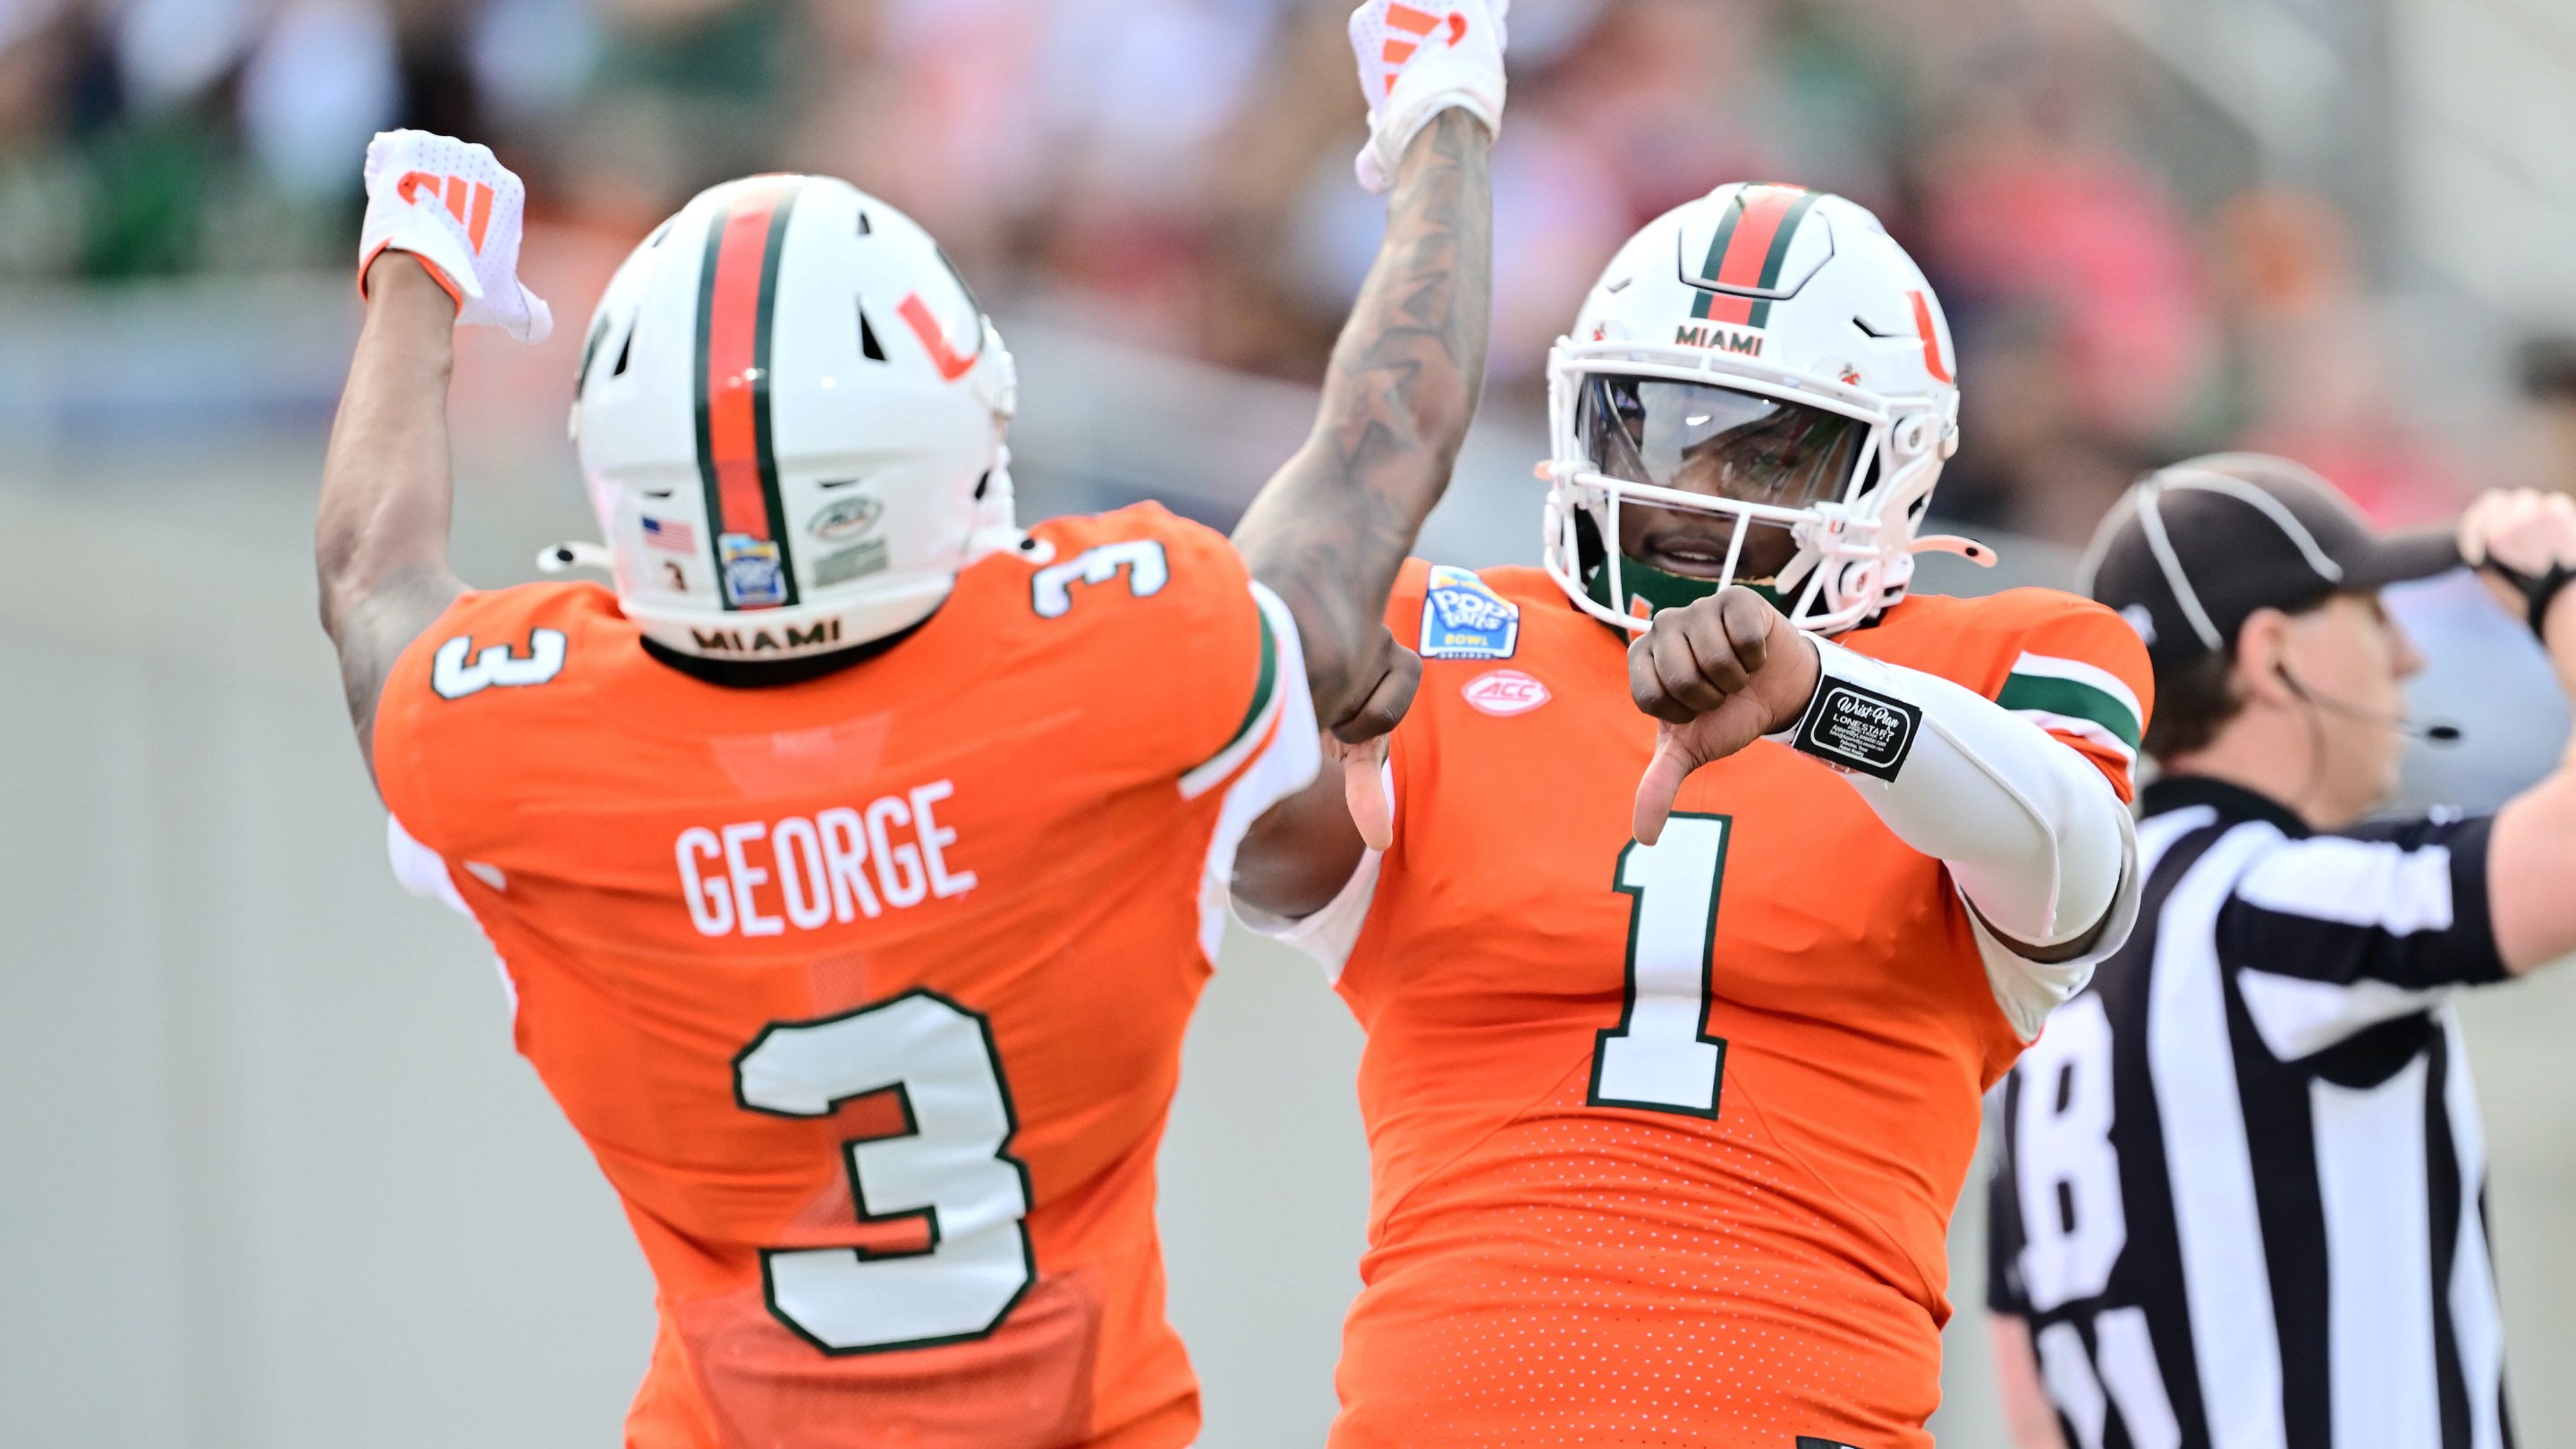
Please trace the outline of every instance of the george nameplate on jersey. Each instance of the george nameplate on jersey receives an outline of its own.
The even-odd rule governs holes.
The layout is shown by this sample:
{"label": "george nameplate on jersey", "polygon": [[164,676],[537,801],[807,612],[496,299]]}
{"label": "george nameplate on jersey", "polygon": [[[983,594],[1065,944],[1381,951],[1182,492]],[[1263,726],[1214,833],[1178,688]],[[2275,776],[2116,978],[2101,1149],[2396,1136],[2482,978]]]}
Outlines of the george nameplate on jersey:
{"label": "george nameplate on jersey", "polygon": [[1827,676],[1792,738],[1792,747],[1837,767],[1893,782],[1920,728],[1921,708],[1897,697]]}
{"label": "george nameplate on jersey", "polygon": [[1519,606],[1498,596],[1475,572],[1453,566],[1435,565],[1431,568],[1421,623],[1418,652],[1425,659],[1496,660],[1512,658],[1516,648],[1519,622]]}

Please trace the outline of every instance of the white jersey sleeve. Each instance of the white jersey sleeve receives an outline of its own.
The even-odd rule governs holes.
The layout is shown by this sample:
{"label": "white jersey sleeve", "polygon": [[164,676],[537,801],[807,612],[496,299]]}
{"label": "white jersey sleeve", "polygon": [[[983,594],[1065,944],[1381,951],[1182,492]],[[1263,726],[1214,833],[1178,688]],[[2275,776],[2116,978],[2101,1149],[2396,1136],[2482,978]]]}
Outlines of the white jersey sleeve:
{"label": "white jersey sleeve", "polygon": [[[1251,906],[1238,898],[1233,902],[1236,916],[1247,928],[1290,945],[1314,959],[1323,970],[1328,982],[1337,982],[1366,921],[1380,876],[1383,854],[1375,850],[1364,850],[1361,860],[1335,897],[1317,912],[1301,918],[1282,917]],[[1392,767],[1381,765],[1381,780],[1392,814],[1399,809]]]}

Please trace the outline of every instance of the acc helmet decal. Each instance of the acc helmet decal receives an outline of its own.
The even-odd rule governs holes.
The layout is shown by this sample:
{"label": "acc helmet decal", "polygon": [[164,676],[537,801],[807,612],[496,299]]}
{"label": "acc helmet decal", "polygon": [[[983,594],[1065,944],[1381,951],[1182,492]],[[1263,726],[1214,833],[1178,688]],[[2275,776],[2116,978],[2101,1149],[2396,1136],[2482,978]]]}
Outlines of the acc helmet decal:
{"label": "acc helmet decal", "polygon": [[884,511],[884,505],[870,494],[858,493],[840,499],[824,507],[809,520],[808,531],[815,538],[828,542],[864,535],[872,529]]}
{"label": "acc helmet decal", "polygon": [[1519,605],[1502,598],[1471,570],[1435,564],[1430,571],[1419,636],[1419,652],[1424,659],[1508,659],[1516,651]]}

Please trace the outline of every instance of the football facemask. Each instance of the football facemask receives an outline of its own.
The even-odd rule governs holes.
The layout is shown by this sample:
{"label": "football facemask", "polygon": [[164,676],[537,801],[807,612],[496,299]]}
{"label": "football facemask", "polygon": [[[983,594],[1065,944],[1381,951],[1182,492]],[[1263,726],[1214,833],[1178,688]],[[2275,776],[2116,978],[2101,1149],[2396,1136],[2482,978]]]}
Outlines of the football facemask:
{"label": "football facemask", "polygon": [[1587,550],[1587,595],[1616,612],[1636,617],[1640,598],[1648,608],[1675,607],[1734,583],[1756,587],[1782,607],[1813,566],[1801,557],[1801,532],[1815,506],[1845,502],[1870,439],[1867,423],[1827,409],[1712,384],[1595,372],[1583,381],[1575,428],[1588,468],[1569,481],[1599,500],[1592,514],[1601,547]]}

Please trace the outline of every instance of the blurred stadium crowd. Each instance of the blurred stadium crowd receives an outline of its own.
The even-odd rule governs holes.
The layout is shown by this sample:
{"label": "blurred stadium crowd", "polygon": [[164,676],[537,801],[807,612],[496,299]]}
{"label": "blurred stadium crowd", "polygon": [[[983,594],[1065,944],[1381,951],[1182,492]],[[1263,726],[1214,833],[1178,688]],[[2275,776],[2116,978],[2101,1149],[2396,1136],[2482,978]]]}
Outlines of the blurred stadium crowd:
{"label": "blurred stadium crowd", "polygon": [[[344,266],[360,202],[356,161],[370,132],[396,123],[486,139],[531,181],[531,281],[577,320],[633,239],[700,186],[744,172],[792,167],[841,174],[909,209],[948,244],[991,308],[1251,372],[1312,379],[1376,243],[1379,206],[1351,185],[1343,5],[1330,0],[0,0],[0,280],[120,280],[188,272]],[[1932,272],[1958,329],[1970,416],[1942,497],[1950,515],[2075,542],[2142,465],[2240,442],[2309,461],[2388,523],[2445,515],[2474,487],[2505,481],[2576,490],[2576,349],[2543,337],[2525,344],[2521,418],[2462,437],[2429,428],[2396,375],[2373,238],[2321,197],[2266,182],[2252,145],[2087,4],[2055,0],[1515,0],[1511,136],[1497,155],[1498,248],[1493,402],[1534,401],[1546,351],[1603,259],[1638,222],[1723,180],[1777,177],[1840,191],[1876,209]]]}

